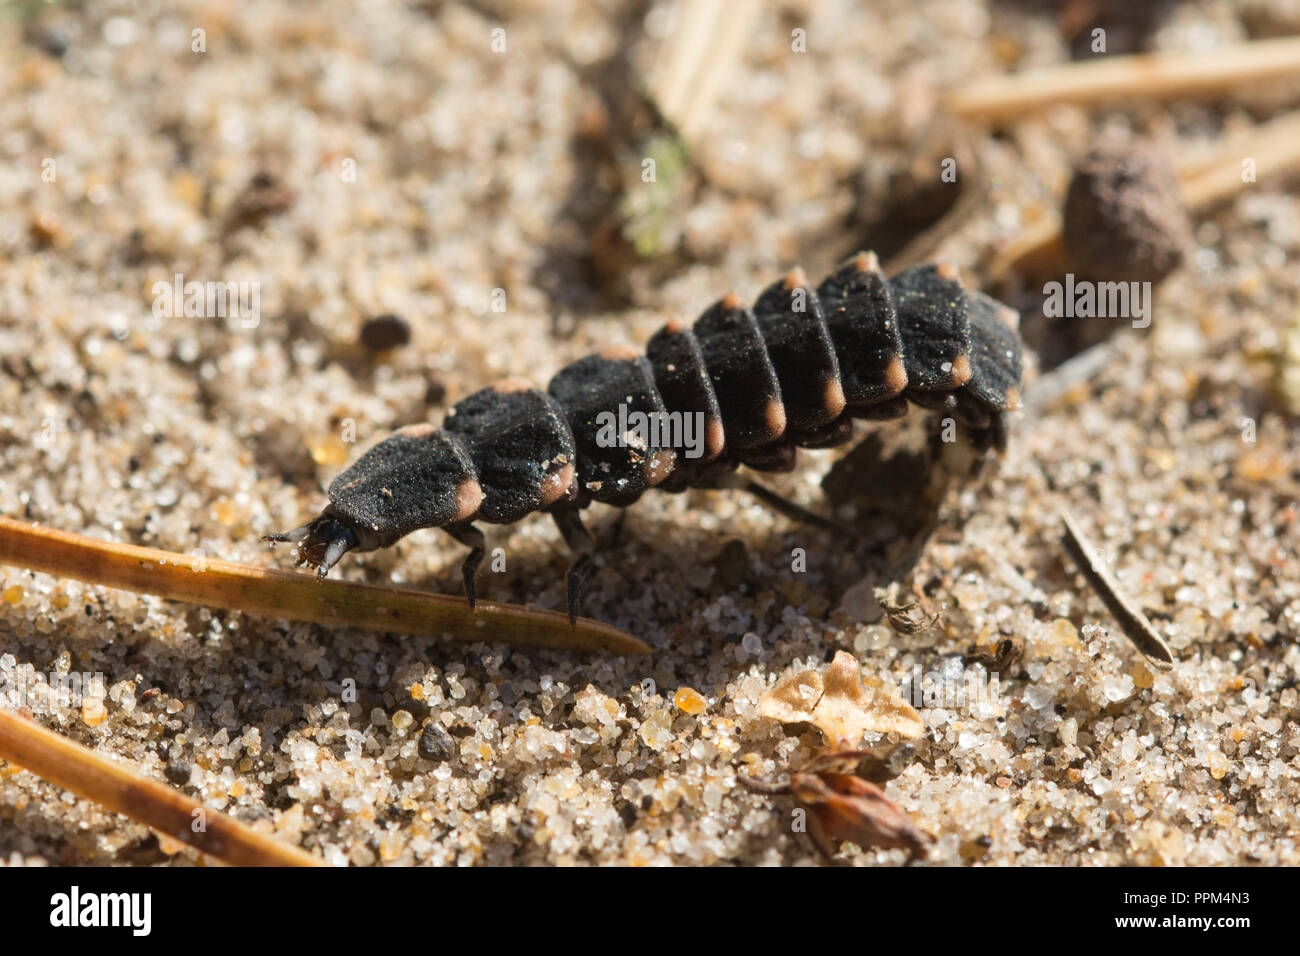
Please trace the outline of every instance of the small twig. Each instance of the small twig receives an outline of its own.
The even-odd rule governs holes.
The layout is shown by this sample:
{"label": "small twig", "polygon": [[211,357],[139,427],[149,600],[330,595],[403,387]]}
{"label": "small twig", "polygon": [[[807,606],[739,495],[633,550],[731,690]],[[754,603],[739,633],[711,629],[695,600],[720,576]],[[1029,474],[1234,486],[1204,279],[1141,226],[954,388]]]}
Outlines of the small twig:
{"label": "small twig", "polygon": [[[1212,155],[1202,160],[1191,160],[1179,164],[1180,192],[1183,203],[1191,210],[1203,209],[1239,193],[1254,182],[1300,167],[1300,111],[1294,111],[1227,138]],[[1243,179],[1243,163],[1246,159],[1254,163],[1254,179],[1249,182]]]}
{"label": "small twig", "polygon": [[1169,669],[1175,663],[1175,656],[1167,644],[1156,632],[1147,618],[1121,591],[1119,585],[1105,564],[1101,554],[1082,533],[1069,511],[1063,508],[1060,512],[1065,531],[1063,542],[1066,550],[1093,589],[1102,599],[1129,639],[1151,663],[1161,669]]}
{"label": "small twig", "polygon": [[1035,276],[1054,274],[1064,271],[1068,263],[1068,256],[1064,246],[1062,217],[1059,212],[1053,211],[1045,214],[1016,239],[1004,247],[995,255],[986,271],[989,283],[1003,282],[1012,272]]}
{"label": "small twig", "polygon": [[264,617],[349,626],[395,633],[443,636],[469,642],[503,642],[521,646],[623,653],[648,653],[651,648],[630,634],[601,622],[580,618],[572,626],[564,613],[480,601],[473,611],[463,599],[425,592],[318,578],[314,575],[266,569],[143,547],[102,541],[69,532],[48,529],[0,516],[0,563],[184,602],[233,610]]}
{"label": "small twig", "polygon": [[987,121],[1013,120],[1031,111],[1056,104],[1087,104],[1110,99],[1164,99],[1178,97],[1223,95],[1235,87],[1288,76],[1300,76],[1300,36],[1235,44],[1200,53],[1161,53],[1101,58],[1090,62],[1072,63],[982,80],[954,91],[948,105],[954,114],[964,119]]}
{"label": "small twig", "polygon": [[756,779],[743,774],[738,771],[736,775],[736,783],[756,794],[765,795],[785,795],[791,792],[790,784],[788,778],[786,783],[780,784]]}
{"label": "small twig", "polygon": [[1022,405],[1025,415],[1039,414],[1048,410],[1073,389],[1088,382],[1102,369],[1114,361],[1117,350],[1112,342],[1107,340],[1090,347],[1067,360],[1034,380],[1026,390]]}
{"label": "small twig", "polygon": [[692,0],[677,6],[676,13],[680,20],[659,55],[650,84],[651,92],[662,114],[673,123],[687,143],[692,143],[709,121],[717,94],[725,78],[739,60],[753,23],[761,7],[755,0]]}
{"label": "small twig", "polygon": [[260,832],[233,818],[203,806],[183,793],[142,775],[131,764],[110,760],[13,712],[0,710],[0,758],[22,767],[52,783],[142,823],[165,836],[184,843],[234,866],[324,866],[321,858]]}

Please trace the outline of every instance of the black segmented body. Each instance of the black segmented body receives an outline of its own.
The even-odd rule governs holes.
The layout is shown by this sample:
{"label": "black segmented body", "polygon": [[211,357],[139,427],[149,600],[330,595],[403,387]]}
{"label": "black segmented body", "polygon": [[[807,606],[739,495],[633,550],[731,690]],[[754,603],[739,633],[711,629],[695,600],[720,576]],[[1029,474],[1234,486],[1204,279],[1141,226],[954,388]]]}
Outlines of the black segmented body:
{"label": "black segmented body", "polygon": [[[578,592],[592,545],[578,514],[592,500],[626,507],[651,488],[718,487],[739,464],[760,471],[790,470],[798,447],[830,447],[850,440],[853,419],[888,419],[906,414],[907,401],[951,412],[980,447],[1004,447],[1006,413],[1018,406],[1022,350],[1011,309],[980,293],[964,289],[954,269],[923,265],[887,280],[872,254],[859,254],[813,289],[798,269],[761,292],[752,309],[729,295],[708,308],[691,327],[672,321],[651,338],[645,356],[619,352],[590,355],[560,370],[543,393],[524,382],[503,382],[475,393],[455,405],[440,430],[430,425],[409,426],[375,445],[331,483],[328,508],[312,523],[269,540],[300,542],[299,560],[325,573],[347,551],[384,547],[417,528],[442,527],[473,550],[464,567],[467,593],[473,603],[474,572],[483,554],[483,536],[471,522],[510,523],[538,510],[551,512],[569,544],[580,553],[569,580],[570,611],[575,614]],[[666,441],[612,441],[604,422],[621,408],[627,413],[673,414],[703,425],[694,458]],[[773,493],[750,487],[772,502]]]}

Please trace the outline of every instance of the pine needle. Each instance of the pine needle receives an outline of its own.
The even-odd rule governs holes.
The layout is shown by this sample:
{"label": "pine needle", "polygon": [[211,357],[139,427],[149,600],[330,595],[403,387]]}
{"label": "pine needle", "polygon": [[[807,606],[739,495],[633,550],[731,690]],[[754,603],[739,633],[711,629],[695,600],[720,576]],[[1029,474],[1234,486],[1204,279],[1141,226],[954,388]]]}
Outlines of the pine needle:
{"label": "pine needle", "polygon": [[1086,105],[1109,100],[1156,99],[1223,96],[1240,87],[1288,77],[1300,77],[1300,37],[1287,37],[1236,44],[1194,53],[1157,53],[1126,56],[1100,57],[1092,61],[1064,64],[976,81],[954,91],[948,106],[961,119],[1011,123],[1033,110],[1061,104]]}
{"label": "pine needle", "polygon": [[650,652],[646,644],[618,628],[583,617],[572,625],[565,613],[480,601],[473,611],[463,599],[420,591],[317,578],[314,574],[259,568],[150,548],[107,542],[64,531],[50,529],[0,516],[0,565],[7,564],[105,586],[269,618],[293,620],[397,633],[439,636],[466,642],[501,642],[519,646],[627,654]]}
{"label": "pine needle", "polygon": [[0,758],[26,769],[48,781],[146,825],[165,837],[177,840],[234,866],[324,866],[323,860],[306,851],[262,833],[233,818],[203,806],[186,795],[158,781],[143,776],[132,764],[108,759],[12,711],[0,710]]}

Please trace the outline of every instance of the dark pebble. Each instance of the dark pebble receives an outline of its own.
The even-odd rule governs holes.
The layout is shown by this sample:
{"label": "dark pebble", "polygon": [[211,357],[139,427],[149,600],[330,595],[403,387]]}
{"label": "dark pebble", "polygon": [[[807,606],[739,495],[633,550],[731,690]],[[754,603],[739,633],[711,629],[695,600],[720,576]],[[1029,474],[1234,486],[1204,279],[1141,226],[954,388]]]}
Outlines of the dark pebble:
{"label": "dark pebble", "polygon": [[393,710],[404,710],[411,714],[416,721],[423,721],[429,714],[430,707],[426,701],[412,697],[407,696],[398,699],[394,706]]}
{"label": "dark pebble", "polygon": [[55,58],[62,58],[67,52],[71,44],[68,34],[60,28],[39,24],[31,24],[24,27],[24,37],[29,44],[49,56]]}
{"label": "dark pebble", "polygon": [[292,206],[295,199],[294,191],[280,182],[275,175],[264,171],[255,174],[233,202],[228,227],[234,229],[246,226],[258,226],[270,217],[284,212]]}
{"label": "dark pebble", "polygon": [[455,745],[453,739],[441,725],[433,719],[425,722],[417,745],[418,753],[422,758],[435,762],[444,762],[454,753]]}
{"label": "dark pebble", "polygon": [[447,389],[445,384],[435,371],[426,374],[426,389],[424,397],[424,404],[433,406],[440,405],[446,400]]}
{"label": "dark pebble", "polygon": [[731,539],[725,543],[714,560],[715,573],[714,578],[715,587],[720,590],[729,591],[735,590],[747,579],[749,567],[747,545],[739,539]]}
{"label": "dark pebble", "polygon": [[360,341],[367,350],[374,352],[384,351],[406,345],[410,342],[411,332],[409,324],[400,316],[393,314],[386,314],[369,319],[361,326]]}
{"label": "dark pebble", "polygon": [[619,814],[627,829],[632,829],[638,818],[638,811],[636,806],[629,802],[624,802],[619,809]]}

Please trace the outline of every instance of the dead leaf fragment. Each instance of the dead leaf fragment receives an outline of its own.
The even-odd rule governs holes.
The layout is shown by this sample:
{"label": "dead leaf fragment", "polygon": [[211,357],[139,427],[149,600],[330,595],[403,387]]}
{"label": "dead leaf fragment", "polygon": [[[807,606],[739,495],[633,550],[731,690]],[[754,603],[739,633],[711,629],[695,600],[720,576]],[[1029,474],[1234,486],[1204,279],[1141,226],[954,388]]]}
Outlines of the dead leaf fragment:
{"label": "dead leaf fragment", "polygon": [[828,858],[833,856],[841,841],[852,842],[863,848],[904,848],[916,854],[933,839],[913,823],[904,810],[888,799],[879,787],[857,776],[829,771],[817,773],[798,773],[790,775],[790,790],[799,806],[807,811],[809,837]]}
{"label": "dead leaf fragment", "polygon": [[850,653],[839,651],[823,675],[811,669],[784,678],[759,700],[759,713],[763,716],[784,723],[808,722],[818,727],[832,748],[856,746],[866,733],[894,733],[907,737],[918,737],[925,731],[919,714],[899,696],[898,692],[873,676],[864,683],[859,663]]}
{"label": "dead leaf fragment", "polygon": [[784,723],[814,722],[813,710],[825,692],[821,676],[817,671],[809,670],[783,679],[760,698],[758,710],[761,716]]}
{"label": "dead leaf fragment", "polygon": [[794,797],[797,808],[803,812],[808,834],[820,852],[829,860],[838,852],[840,841],[852,842],[863,848],[905,848],[914,856],[922,853],[934,838],[915,824],[903,809],[886,797],[882,789],[862,776],[864,765],[881,756],[871,751],[835,750],[820,754],[799,771],[790,774],[788,784],[776,785],[740,776],[738,782],[753,792],[765,794],[788,794]]}

